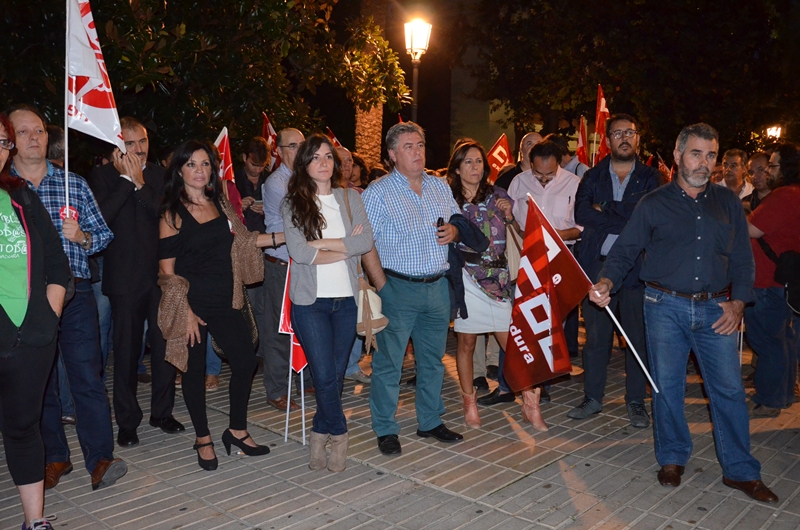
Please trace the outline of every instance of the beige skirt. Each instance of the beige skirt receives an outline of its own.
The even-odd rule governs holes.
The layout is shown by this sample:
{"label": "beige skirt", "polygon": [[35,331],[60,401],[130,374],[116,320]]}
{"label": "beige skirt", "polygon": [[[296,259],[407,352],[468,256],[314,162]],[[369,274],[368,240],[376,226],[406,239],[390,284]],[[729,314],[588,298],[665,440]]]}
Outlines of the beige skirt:
{"label": "beige skirt", "polygon": [[454,322],[454,332],[477,334],[496,332],[507,332],[511,321],[512,305],[511,301],[498,301],[490,297],[480,289],[476,283],[466,270],[462,270],[462,274],[465,291],[465,299],[468,315],[467,319],[457,318]]}

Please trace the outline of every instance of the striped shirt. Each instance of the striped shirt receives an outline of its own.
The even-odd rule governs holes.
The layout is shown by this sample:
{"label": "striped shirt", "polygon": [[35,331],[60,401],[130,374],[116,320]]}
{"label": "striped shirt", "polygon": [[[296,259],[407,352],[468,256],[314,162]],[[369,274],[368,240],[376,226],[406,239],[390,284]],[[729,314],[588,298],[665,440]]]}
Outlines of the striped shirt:
{"label": "striped shirt", "polygon": [[446,223],[452,215],[460,212],[449,187],[434,176],[423,175],[421,196],[412,190],[407,178],[395,169],[389,175],[371,184],[364,192],[362,197],[375,239],[375,244],[383,267],[410,276],[429,276],[448,270],[448,245],[438,245],[436,221],[442,217]]}
{"label": "striped shirt", "polygon": [[[28,187],[36,192],[47,210],[61,238],[63,248],[69,259],[72,271],[76,278],[91,279],[88,261],[88,256],[104,250],[114,237],[101,214],[97,203],[87,183],[84,178],[71,172],[69,176],[70,209],[77,211],[78,224],[83,232],[91,234],[91,245],[88,251],[78,244],[68,240],[64,237],[62,229],[63,224],[61,215],[64,208],[66,191],[64,170],[47,162],[47,173],[38,188],[27,180]],[[22,178],[12,163],[11,173]]]}

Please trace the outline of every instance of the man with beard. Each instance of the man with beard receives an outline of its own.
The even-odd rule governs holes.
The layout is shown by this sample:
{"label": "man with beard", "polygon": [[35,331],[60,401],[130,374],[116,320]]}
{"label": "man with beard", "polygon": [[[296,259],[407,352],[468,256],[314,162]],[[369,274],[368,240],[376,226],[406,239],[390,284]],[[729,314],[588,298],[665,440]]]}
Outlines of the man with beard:
{"label": "man with beard", "polygon": [[772,178],[768,170],[769,154],[760,151],[753,154],[749,159],[747,165],[749,175],[754,189],[752,193],[742,199],[746,212],[753,211],[771,191]]}
{"label": "man with beard", "polygon": [[[638,160],[639,135],[636,118],[625,114],[617,114],[608,118],[606,126],[606,140],[611,154],[585,174],[579,185],[575,201],[575,222],[585,228],[575,248],[576,257],[591,280],[596,280],[605,260],[642,197],[659,186],[661,178],[656,168],[649,167]],[[607,312],[584,299],[583,312],[587,337],[583,352],[585,376],[584,391],[585,395],[582,403],[568,412],[567,416],[573,419],[582,420],[601,411],[607,378],[607,369],[611,353],[614,332],[613,323]],[[618,315],[633,346],[646,363],[642,304],[644,285],[637,279],[641,260],[637,259],[636,264],[611,298],[611,307]],[[630,349],[630,344],[626,350],[626,406],[631,425],[638,428],[647,428],[650,422],[644,403],[646,396],[646,377]]]}
{"label": "man with beard", "polygon": [[749,242],[747,223],[740,200],[730,189],[708,184],[718,153],[718,134],[711,126],[701,123],[685,127],[678,137],[673,155],[679,167],[676,178],[670,183],[643,198],[611,251],[588,297],[601,307],[609,304],[616,285],[620,284],[644,251],[640,277],[645,283],[644,311],[650,367],[659,392],[653,394],[655,456],[661,466],[657,479],[664,486],[678,487],[692,451],[692,439],[684,413],[685,371],[689,350],[694,351],[701,370],[710,405],[717,456],[723,472],[723,484],[742,491],[757,501],[775,503],[779,500],[761,480],[759,462],[750,453],[749,419],[740,369],[736,331],[746,303],[753,301],[754,261]]}

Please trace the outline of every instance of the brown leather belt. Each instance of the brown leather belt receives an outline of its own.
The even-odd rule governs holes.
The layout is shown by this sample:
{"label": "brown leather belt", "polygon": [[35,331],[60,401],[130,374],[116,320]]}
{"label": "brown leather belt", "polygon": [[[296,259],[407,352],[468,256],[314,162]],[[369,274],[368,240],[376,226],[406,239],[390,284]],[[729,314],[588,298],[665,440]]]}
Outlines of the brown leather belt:
{"label": "brown leather belt", "polygon": [[725,297],[729,297],[729,288],[722,291],[711,293],[707,292],[691,293],[683,293],[664,288],[657,284],[650,282],[645,282],[646,286],[676,296],[696,301],[705,301],[725,296]]}
{"label": "brown leather belt", "polygon": [[265,260],[270,261],[268,262],[279,264],[285,266],[289,264],[285,261],[281,259],[265,254],[264,255]]}

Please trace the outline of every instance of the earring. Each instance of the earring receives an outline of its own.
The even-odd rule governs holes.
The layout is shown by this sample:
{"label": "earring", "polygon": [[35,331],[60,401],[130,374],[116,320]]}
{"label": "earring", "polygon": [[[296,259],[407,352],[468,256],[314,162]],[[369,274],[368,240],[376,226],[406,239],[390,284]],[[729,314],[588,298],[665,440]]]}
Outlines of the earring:
{"label": "earring", "polygon": [[205,187],[208,192],[209,192],[213,191],[214,187],[212,183],[210,181]]}

